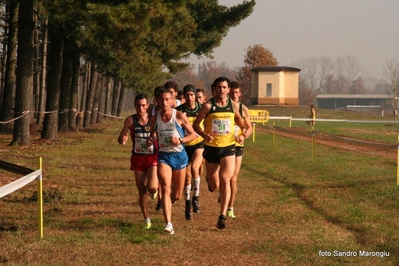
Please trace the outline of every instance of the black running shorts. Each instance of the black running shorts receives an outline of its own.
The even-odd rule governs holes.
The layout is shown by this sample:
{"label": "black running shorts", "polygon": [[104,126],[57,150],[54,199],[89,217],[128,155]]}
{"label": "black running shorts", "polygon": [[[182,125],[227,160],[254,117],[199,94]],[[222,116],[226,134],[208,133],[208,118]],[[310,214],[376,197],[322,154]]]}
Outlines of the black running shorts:
{"label": "black running shorts", "polygon": [[243,148],[245,147],[241,146],[236,146],[236,154],[235,152],[236,157],[244,156],[243,155]]}
{"label": "black running shorts", "polygon": [[204,151],[203,156],[208,163],[220,163],[220,159],[221,159],[228,156],[234,156],[236,153],[236,149],[235,144],[221,148],[217,147],[207,146],[205,144],[204,149]]}
{"label": "black running shorts", "polygon": [[198,149],[203,149],[204,147],[204,143],[203,141],[194,145],[190,146],[185,145],[185,150],[187,154],[188,158],[188,161],[191,162],[191,159],[195,150]]}

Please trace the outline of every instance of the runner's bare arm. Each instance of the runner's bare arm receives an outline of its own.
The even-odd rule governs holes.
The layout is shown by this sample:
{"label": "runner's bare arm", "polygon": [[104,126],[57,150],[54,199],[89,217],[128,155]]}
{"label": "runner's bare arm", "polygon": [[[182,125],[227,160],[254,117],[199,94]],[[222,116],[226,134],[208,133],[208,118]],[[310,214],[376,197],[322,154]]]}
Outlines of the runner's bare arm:
{"label": "runner's bare arm", "polygon": [[150,121],[150,138],[146,140],[147,147],[148,147],[152,146],[156,138],[155,126],[157,118],[157,115],[153,115],[155,116],[151,116]]}
{"label": "runner's bare arm", "polygon": [[238,103],[233,102],[233,104],[235,112],[235,117],[234,117],[236,125],[237,125],[241,128],[242,134],[245,138],[248,138],[249,136],[247,132],[247,128],[244,123],[244,121],[239,112],[239,107]]}
{"label": "runner's bare arm", "polygon": [[207,102],[203,104],[193,124],[193,128],[197,134],[204,138],[205,141],[210,142],[212,141],[214,137],[213,136],[212,134],[206,134],[200,125],[201,123],[209,112],[211,107],[211,103]]}
{"label": "runner's bare arm", "polygon": [[130,116],[125,119],[124,124],[119,136],[118,137],[118,143],[124,145],[127,143],[128,139],[128,134],[129,130],[133,124],[133,120],[132,116]]}
{"label": "runner's bare arm", "polygon": [[[197,137],[195,132],[188,119],[186,115],[179,111],[176,112],[176,117],[178,122],[185,130],[188,135],[184,136],[181,137],[183,143],[189,142],[193,140]],[[178,140],[180,144],[180,139],[178,139]]]}
{"label": "runner's bare arm", "polygon": [[245,105],[241,106],[243,107],[244,119],[244,123],[247,129],[248,138],[251,134],[252,134],[253,130],[252,124],[249,117],[249,113],[248,109]]}

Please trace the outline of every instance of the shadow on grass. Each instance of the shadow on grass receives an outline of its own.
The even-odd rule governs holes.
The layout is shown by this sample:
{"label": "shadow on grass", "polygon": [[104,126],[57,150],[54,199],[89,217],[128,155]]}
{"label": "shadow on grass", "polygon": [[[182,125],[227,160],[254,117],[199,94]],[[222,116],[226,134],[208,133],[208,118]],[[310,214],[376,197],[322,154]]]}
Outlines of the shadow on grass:
{"label": "shadow on grass", "polygon": [[132,243],[139,244],[147,242],[151,243],[157,240],[159,236],[163,229],[160,225],[161,223],[157,221],[150,229],[145,229],[144,224],[138,224],[130,222],[126,222],[122,220],[118,219],[106,218],[95,219],[91,218],[83,218],[79,220],[63,221],[49,221],[59,229],[62,229],[70,231],[79,231],[87,233],[88,237],[92,238],[97,232],[102,231],[108,231],[107,227],[108,228],[115,228],[120,236],[124,241]]}
{"label": "shadow on grass", "polygon": [[[276,177],[266,172],[262,172],[248,167],[249,166],[243,164],[242,168],[246,170],[251,171],[274,182],[278,182],[290,188],[294,191],[296,197],[300,199],[304,204],[308,208],[324,218],[331,223],[351,232],[354,236],[357,243],[367,247],[368,250],[389,250],[391,258],[399,258],[399,244],[393,239],[387,243],[387,241],[382,244],[377,244],[375,238],[376,232],[369,231],[364,225],[363,223],[353,224],[347,224],[342,218],[330,214],[324,209],[315,205],[313,200],[309,198],[304,194],[307,189],[320,188],[345,188],[358,186],[362,184],[369,184],[385,181],[390,181],[393,179],[389,178],[382,180],[381,179],[372,181],[367,180],[363,182],[357,182],[347,181],[349,182],[335,185],[318,185],[306,186],[294,182],[290,182],[286,179]],[[399,259],[394,259],[397,263]],[[371,245],[375,245],[372,248]]]}
{"label": "shadow on grass", "polygon": [[109,227],[116,227],[124,239],[128,242],[138,244],[146,242],[150,242],[156,239],[157,237],[154,233],[153,235],[153,230],[149,229],[149,230],[144,229],[143,225],[138,225],[130,222],[126,222],[118,219],[100,219],[98,224],[103,225]]}

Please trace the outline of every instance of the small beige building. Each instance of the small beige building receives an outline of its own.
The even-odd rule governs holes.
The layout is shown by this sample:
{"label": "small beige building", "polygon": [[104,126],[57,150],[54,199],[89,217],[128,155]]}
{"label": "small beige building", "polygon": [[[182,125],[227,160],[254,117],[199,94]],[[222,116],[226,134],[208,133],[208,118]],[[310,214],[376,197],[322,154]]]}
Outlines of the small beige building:
{"label": "small beige building", "polygon": [[259,67],[251,69],[252,73],[252,81],[251,104],[258,105],[264,105],[268,104],[277,105],[298,105],[298,98],[299,74],[301,69],[292,67],[280,66],[274,66],[272,67]]}

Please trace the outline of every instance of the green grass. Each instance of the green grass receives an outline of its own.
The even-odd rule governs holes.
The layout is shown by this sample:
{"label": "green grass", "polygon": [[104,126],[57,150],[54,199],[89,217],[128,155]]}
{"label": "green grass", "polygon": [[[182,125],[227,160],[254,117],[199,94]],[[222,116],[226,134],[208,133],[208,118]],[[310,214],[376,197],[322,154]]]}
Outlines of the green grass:
{"label": "green grass", "polygon": [[[317,119],[341,119],[350,120],[369,121],[369,123],[345,122],[337,122],[317,121],[315,125],[315,130],[329,134],[331,134],[353,138],[360,138],[366,141],[378,141],[391,144],[398,144],[399,124],[392,123],[393,117],[389,116],[381,117],[381,113],[365,113],[353,112],[335,111],[323,109],[316,109]],[[309,107],[297,107],[293,108],[285,107],[266,107],[270,114],[270,116],[290,116],[294,118],[307,118],[309,114]],[[289,120],[273,120],[268,121],[267,126],[272,127],[273,123],[277,126],[286,127],[290,126]],[[310,131],[310,127],[303,121],[292,121],[291,123],[291,127]],[[372,121],[388,121],[385,123],[377,123]]]}
{"label": "green grass", "polygon": [[[274,151],[272,133],[259,130],[256,134],[256,142],[246,141],[242,167],[238,181],[239,188],[235,210],[237,217],[236,221],[228,220],[226,229],[222,231],[214,228],[218,211],[217,194],[208,192],[204,180],[201,185],[201,204],[203,212],[195,216],[193,221],[185,221],[183,213],[183,201],[176,202],[173,207],[176,234],[172,237],[161,234],[164,226],[162,214],[155,212],[155,201],[149,201],[153,227],[148,231],[143,230],[143,221],[137,202],[137,191],[134,185],[134,177],[129,168],[130,145],[121,146],[115,141],[123,122],[116,120],[105,120],[102,124],[88,131],[67,134],[55,142],[33,140],[34,144],[28,147],[8,147],[10,136],[0,135],[1,155],[3,160],[36,169],[38,156],[43,157],[44,211],[44,239],[39,241],[37,235],[36,195],[37,185],[33,183],[5,197],[0,200],[0,226],[7,229],[17,225],[18,231],[8,230],[0,231],[0,262],[6,265],[69,265],[73,261],[75,265],[211,265],[219,264],[254,265],[397,265],[399,261],[399,238],[397,216],[399,205],[399,190],[396,184],[396,160],[369,154],[316,144],[316,161],[312,160],[311,140],[293,139],[276,135]],[[384,128],[383,124],[351,124],[317,123],[315,128],[329,133],[391,143],[395,143],[396,125]],[[335,251],[389,251],[391,256],[385,258],[367,257],[319,257],[319,251]],[[290,108],[273,108],[275,115],[291,112],[299,116],[307,114],[308,108]],[[324,115],[338,119],[354,113],[318,111],[318,117]],[[18,178],[16,175],[0,170],[0,182]],[[293,124],[293,130],[309,130],[309,125]],[[280,121],[282,126],[288,121]]]}
{"label": "green grass", "polygon": [[[243,169],[254,178],[254,175],[270,184],[280,184],[279,195],[275,203],[281,206],[274,214],[279,223],[294,223],[291,216],[287,216],[285,209],[286,205],[292,205],[294,201],[299,201],[315,214],[306,217],[321,216],[326,221],[350,232],[355,238],[355,243],[344,243],[337,246],[329,239],[325,239],[323,246],[325,248],[330,245],[336,249],[340,246],[344,249],[356,249],[360,248],[375,250],[386,249],[397,256],[399,234],[393,232],[391,225],[395,223],[399,197],[399,190],[396,186],[396,167],[390,162],[383,158],[342,151],[338,149],[321,146],[316,147],[316,162],[312,163],[310,142],[277,137],[277,150],[273,151],[271,134],[267,135],[258,135],[255,143],[247,143],[246,150],[251,150],[251,156],[244,157],[244,164]],[[257,160],[256,164],[250,162]],[[300,251],[290,250],[295,253]]]}

